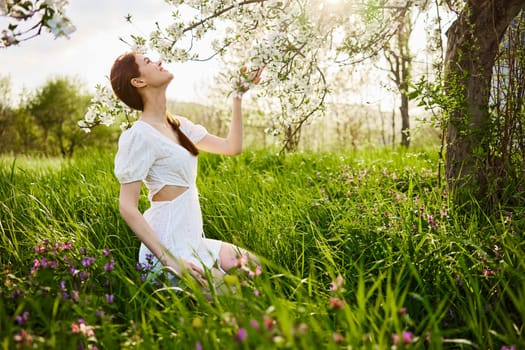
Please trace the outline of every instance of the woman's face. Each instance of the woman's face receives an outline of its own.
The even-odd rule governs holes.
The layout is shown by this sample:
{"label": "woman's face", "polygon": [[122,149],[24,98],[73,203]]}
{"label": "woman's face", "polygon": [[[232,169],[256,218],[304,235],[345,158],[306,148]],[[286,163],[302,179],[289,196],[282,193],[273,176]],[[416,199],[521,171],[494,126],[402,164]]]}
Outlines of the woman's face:
{"label": "woman's face", "polygon": [[145,86],[159,87],[168,84],[173,78],[173,74],[168,71],[162,67],[162,61],[153,61],[148,57],[141,54],[135,55],[135,60],[139,68],[140,74],[139,80],[145,84]]}

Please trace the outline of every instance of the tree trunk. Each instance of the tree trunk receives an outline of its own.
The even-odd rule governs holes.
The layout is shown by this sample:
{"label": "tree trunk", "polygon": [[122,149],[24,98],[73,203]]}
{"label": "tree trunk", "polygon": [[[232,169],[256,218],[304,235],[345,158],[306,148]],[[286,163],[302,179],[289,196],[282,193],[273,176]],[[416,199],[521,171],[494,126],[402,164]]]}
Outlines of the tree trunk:
{"label": "tree trunk", "polygon": [[401,104],[400,108],[401,118],[401,146],[408,148],[410,144],[410,129],[409,110],[408,97],[406,93],[408,89],[401,93]]}
{"label": "tree trunk", "polygon": [[488,142],[489,120],[488,109],[493,67],[501,39],[510,23],[525,6],[525,0],[468,0],[466,6],[448,31],[448,43],[445,62],[445,89],[451,101],[447,134],[446,177],[450,188],[460,202],[465,199],[464,194],[472,195],[482,200],[487,190],[487,180],[484,175],[485,157],[488,153]]}

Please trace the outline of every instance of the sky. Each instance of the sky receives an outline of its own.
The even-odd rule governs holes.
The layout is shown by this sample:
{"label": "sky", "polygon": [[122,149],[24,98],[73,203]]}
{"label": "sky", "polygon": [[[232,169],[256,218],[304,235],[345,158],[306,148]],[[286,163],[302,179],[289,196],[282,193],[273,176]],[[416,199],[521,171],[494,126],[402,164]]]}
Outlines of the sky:
{"label": "sky", "polygon": [[[130,38],[130,34],[148,35],[154,27],[155,22],[170,23],[170,7],[162,0],[71,0],[65,12],[77,29],[68,39],[62,38],[54,39],[53,34],[47,33],[22,43],[18,46],[0,49],[0,77],[10,76],[12,97],[17,102],[24,90],[33,91],[44,85],[47,80],[56,77],[72,77],[81,81],[91,94],[96,84],[108,84],[107,76],[114,60],[122,53],[131,50],[128,45],[119,40],[119,37]],[[174,74],[174,78],[167,91],[167,98],[179,101],[206,103],[207,89],[211,84],[211,80],[217,68],[212,62],[188,62],[186,63],[164,63],[165,67]],[[133,25],[126,22],[124,17],[129,14],[133,15]],[[151,57],[155,59],[155,52],[150,52]]]}

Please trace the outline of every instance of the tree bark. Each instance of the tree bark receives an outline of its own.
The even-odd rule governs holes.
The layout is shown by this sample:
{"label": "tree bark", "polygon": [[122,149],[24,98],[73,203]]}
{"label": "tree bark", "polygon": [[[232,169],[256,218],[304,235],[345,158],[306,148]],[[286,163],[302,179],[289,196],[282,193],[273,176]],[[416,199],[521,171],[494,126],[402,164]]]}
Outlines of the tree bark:
{"label": "tree bark", "polygon": [[448,41],[445,62],[445,88],[451,104],[448,109],[449,119],[447,131],[446,176],[450,189],[461,202],[464,198],[461,193],[471,195],[482,200],[487,190],[487,179],[483,176],[488,146],[489,118],[488,109],[493,67],[502,37],[511,22],[525,6],[525,0],[467,0],[466,5],[447,33]]}

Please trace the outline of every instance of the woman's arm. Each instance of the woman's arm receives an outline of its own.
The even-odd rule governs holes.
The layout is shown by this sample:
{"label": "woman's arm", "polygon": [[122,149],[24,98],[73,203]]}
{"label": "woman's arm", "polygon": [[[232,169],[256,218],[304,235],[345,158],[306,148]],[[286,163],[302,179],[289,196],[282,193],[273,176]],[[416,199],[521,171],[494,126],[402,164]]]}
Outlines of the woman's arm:
{"label": "woman's arm", "polygon": [[[229,132],[226,138],[222,138],[211,134],[207,135],[202,139],[195,145],[200,149],[207,152],[225,155],[235,155],[240,154],[242,150],[243,140],[242,107],[242,94],[248,90],[248,87],[244,87],[246,88],[241,92],[234,94],[232,105],[232,119],[231,119]],[[257,84],[260,82],[262,71],[264,70],[264,66],[249,73],[246,78],[252,84]]]}
{"label": "woman's arm", "polygon": [[141,187],[141,181],[137,181],[125,184],[121,184],[119,200],[119,210],[124,220],[137,236],[146,246],[159,260],[163,265],[171,267],[181,277],[186,271],[201,282],[205,281],[203,270],[192,263],[178,259],[172,255],[166,247],[159,240],[141,213],[138,208],[138,203]]}
{"label": "woman's arm", "polygon": [[232,119],[231,119],[229,132],[226,138],[219,137],[215,135],[208,134],[195,145],[202,150],[207,152],[225,155],[235,155],[240,154],[242,150],[243,136],[242,111],[242,101],[240,97],[233,97],[232,110]]}

